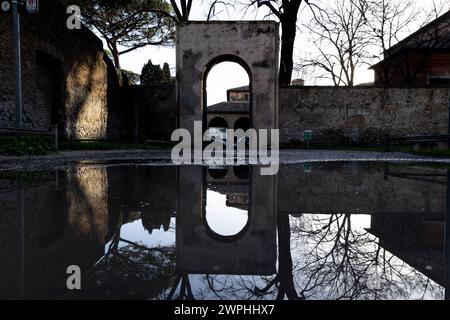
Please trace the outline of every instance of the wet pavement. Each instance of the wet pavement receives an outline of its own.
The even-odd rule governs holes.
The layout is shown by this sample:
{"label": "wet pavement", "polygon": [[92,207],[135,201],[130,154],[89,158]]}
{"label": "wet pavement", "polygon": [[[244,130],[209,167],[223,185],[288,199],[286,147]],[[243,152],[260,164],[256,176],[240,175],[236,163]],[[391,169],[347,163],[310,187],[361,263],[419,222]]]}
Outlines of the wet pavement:
{"label": "wet pavement", "polygon": [[[0,172],[0,195],[2,219],[0,223],[0,298],[15,299],[27,298],[72,299],[220,299],[242,300],[303,299],[444,299],[450,295],[450,251],[449,219],[450,195],[450,167],[438,164],[375,162],[306,162],[282,165],[277,176],[261,176],[257,167],[243,166],[228,167],[164,166],[141,164],[107,166],[96,164],[41,171]],[[81,290],[68,290],[68,266],[78,266],[81,271]],[[334,152],[335,160],[362,154]],[[305,160],[326,152],[301,152]],[[298,152],[285,153],[285,161]],[[366,161],[377,155],[370,153]]]}
{"label": "wet pavement", "polygon": [[[0,156],[0,171],[5,170],[43,170],[53,168],[66,168],[74,165],[97,164],[114,164],[137,163],[145,163],[150,161],[154,164],[171,164],[170,157],[172,151],[164,150],[116,150],[112,151],[67,151],[49,155],[43,156],[8,157]],[[316,150],[280,150],[280,163],[287,163],[321,162],[326,161],[384,161],[421,162],[450,163],[450,158],[436,158],[420,156],[407,153],[395,152],[372,152],[350,151]]]}

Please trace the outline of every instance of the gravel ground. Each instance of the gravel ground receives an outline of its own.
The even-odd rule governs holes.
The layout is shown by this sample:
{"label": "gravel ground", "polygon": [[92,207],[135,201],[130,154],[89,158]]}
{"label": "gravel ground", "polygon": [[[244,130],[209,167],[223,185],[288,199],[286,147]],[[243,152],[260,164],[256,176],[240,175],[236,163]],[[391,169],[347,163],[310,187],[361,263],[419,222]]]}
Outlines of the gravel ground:
{"label": "gravel ground", "polygon": [[[152,150],[116,150],[112,151],[69,151],[43,156],[8,157],[0,156],[0,171],[13,170],[36,170],[57,169],[77,165],[108,165],[134,163],[143,163],[155,165],[171,165],[170,156],[170,151]],[[406,153],[392,153],[347,151],[316,150],[280,150],[280,160],[281,164],[290,164],[310,162],[333,162],[362,161],[373,162],[377,161],[384,162],[417,162],[450,163],[450,158],[435,158],[419,156]]]}

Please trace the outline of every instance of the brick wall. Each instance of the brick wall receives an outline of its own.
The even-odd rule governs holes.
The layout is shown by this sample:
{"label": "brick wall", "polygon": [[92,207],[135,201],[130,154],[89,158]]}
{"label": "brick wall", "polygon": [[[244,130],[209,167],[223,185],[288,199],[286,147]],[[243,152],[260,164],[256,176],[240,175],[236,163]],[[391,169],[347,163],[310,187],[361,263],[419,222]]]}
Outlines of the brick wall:
{"label": "brick wall", "polygon": [[303,134],[305,130],[313,130],[313,139],[314,143],[333,144],[347,144],[354,140],[364,143],[381,143],[386,133],[397,136],[424,134],[447,134],[448,116],[449,90],[445,88],[391,88],[357,87],[353,88],[337,87],[294,87],[280,90],[280,135],[282,144],[291,144],[295,145],[303,142]]}
{"label": "brick wall", "polygon": [[119,112],[122,125],[122,137],[128,140],[135,141],[142,141],[146,139],[159,140],[170,140],[172,133],[177,127],[177,115],[175,99],[175,85],[163,85],[141,86],[135,86],[125,86],[120,89],[117,99],[121,105],[127,105]]}
{"label": "brick wall", "polygon": [[[401,136],[423,134],[446,134],[448,123],[449,90],[445,88],[392,88],[358,87],[353,88],[339,87],[293,87],[280,90],[280,137],[282,146],[297,146],[304,143],[303,135],[305,130],[313,130],[313,143],[336,145],[356,143],[371,144],[381,144],[384,140],[384,135]],[[122,117],[126,123],[126,136],[135,139],[142,137],[153,139],[170,139],[171,132],[176,126],[175,86],[154,86],[150,87],[132,86],[122,89],[120,97],[127,106]]]}
{"label": "brick wall", "polygon": [[[21,15],[23,82],[23,127],[28,128],[46,130],[53,124],[59,124],[61,133],[67,138],[84,139],[103,139],[108,137],[108,97],[113,85],[118,83],[113,78],[118,76],[108,65],[108,58],[104,57],[102,41],[84,26],[81,30],[68,30],[66,26],[66,8],[57,1],[40,0],[40,13],[32,15],[23,13]],[[15,127],[14,87],[14,63],[12,46],[11,13],[1,12],[0,20],[0,127]]]}

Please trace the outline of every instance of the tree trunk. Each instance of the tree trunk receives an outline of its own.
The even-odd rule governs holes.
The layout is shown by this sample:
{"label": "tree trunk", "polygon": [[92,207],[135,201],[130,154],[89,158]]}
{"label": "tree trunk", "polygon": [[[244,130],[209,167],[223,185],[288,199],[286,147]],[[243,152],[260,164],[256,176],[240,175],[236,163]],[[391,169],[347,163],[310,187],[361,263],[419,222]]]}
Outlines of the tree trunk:
{"label": "tree trunk", "polygon": [[116,69],[121,69],[120,62],[120,55],[117,48],[117,44],[115,43],[111,43],[111,53],[113,56],[114,64]]}
{"label": "tree trunk", "polygon": [[278,270],[279,282],[279,291],[277,299],[283,299],[285,294],[289,300],[295,300],[299,299],[298,293],[296,291],[294,282],[293,277],[293,265],[291,253],[291,248],[290,244],[291,238],[291,232],[290,227],[289,214],[282,212],[278,212],[277,215],[278,242],[279,248]]}
{"label": "tree trunk", "polygon": [[291,85],[292,76],[293,70],[293,61],[294,45],[296,34],[296,28],[297,16],[289,16],[284,18],[281,22],[282,27],[281,48],[281,58],[280,71],[279,78],[280,86],[287,86]]}

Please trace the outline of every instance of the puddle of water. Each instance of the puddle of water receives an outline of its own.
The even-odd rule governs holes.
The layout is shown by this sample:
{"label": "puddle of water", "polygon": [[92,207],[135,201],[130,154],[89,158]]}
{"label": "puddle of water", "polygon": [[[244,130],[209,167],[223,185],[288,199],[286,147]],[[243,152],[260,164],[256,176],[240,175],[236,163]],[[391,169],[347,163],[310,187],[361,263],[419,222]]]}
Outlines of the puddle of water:
{"label": "puddle of water", "polygon": [[[27,175],[11,173],[0,175],[1,220],[0,225],[0,298],[101,299],[117,298],[152,299],[297,299],[445,299],[448,290],[450,235],[447,234],[448,176],[446,168],[411,165],[363,163],[316,163],[318,164],[282,166],[277,177],[260,177],[258,168],[243,167],[227,168],[125,166],[72,168],[62,171]],[[72,292],[66,288],[67,266],[76,265],[81,268],[82,290]]]}

